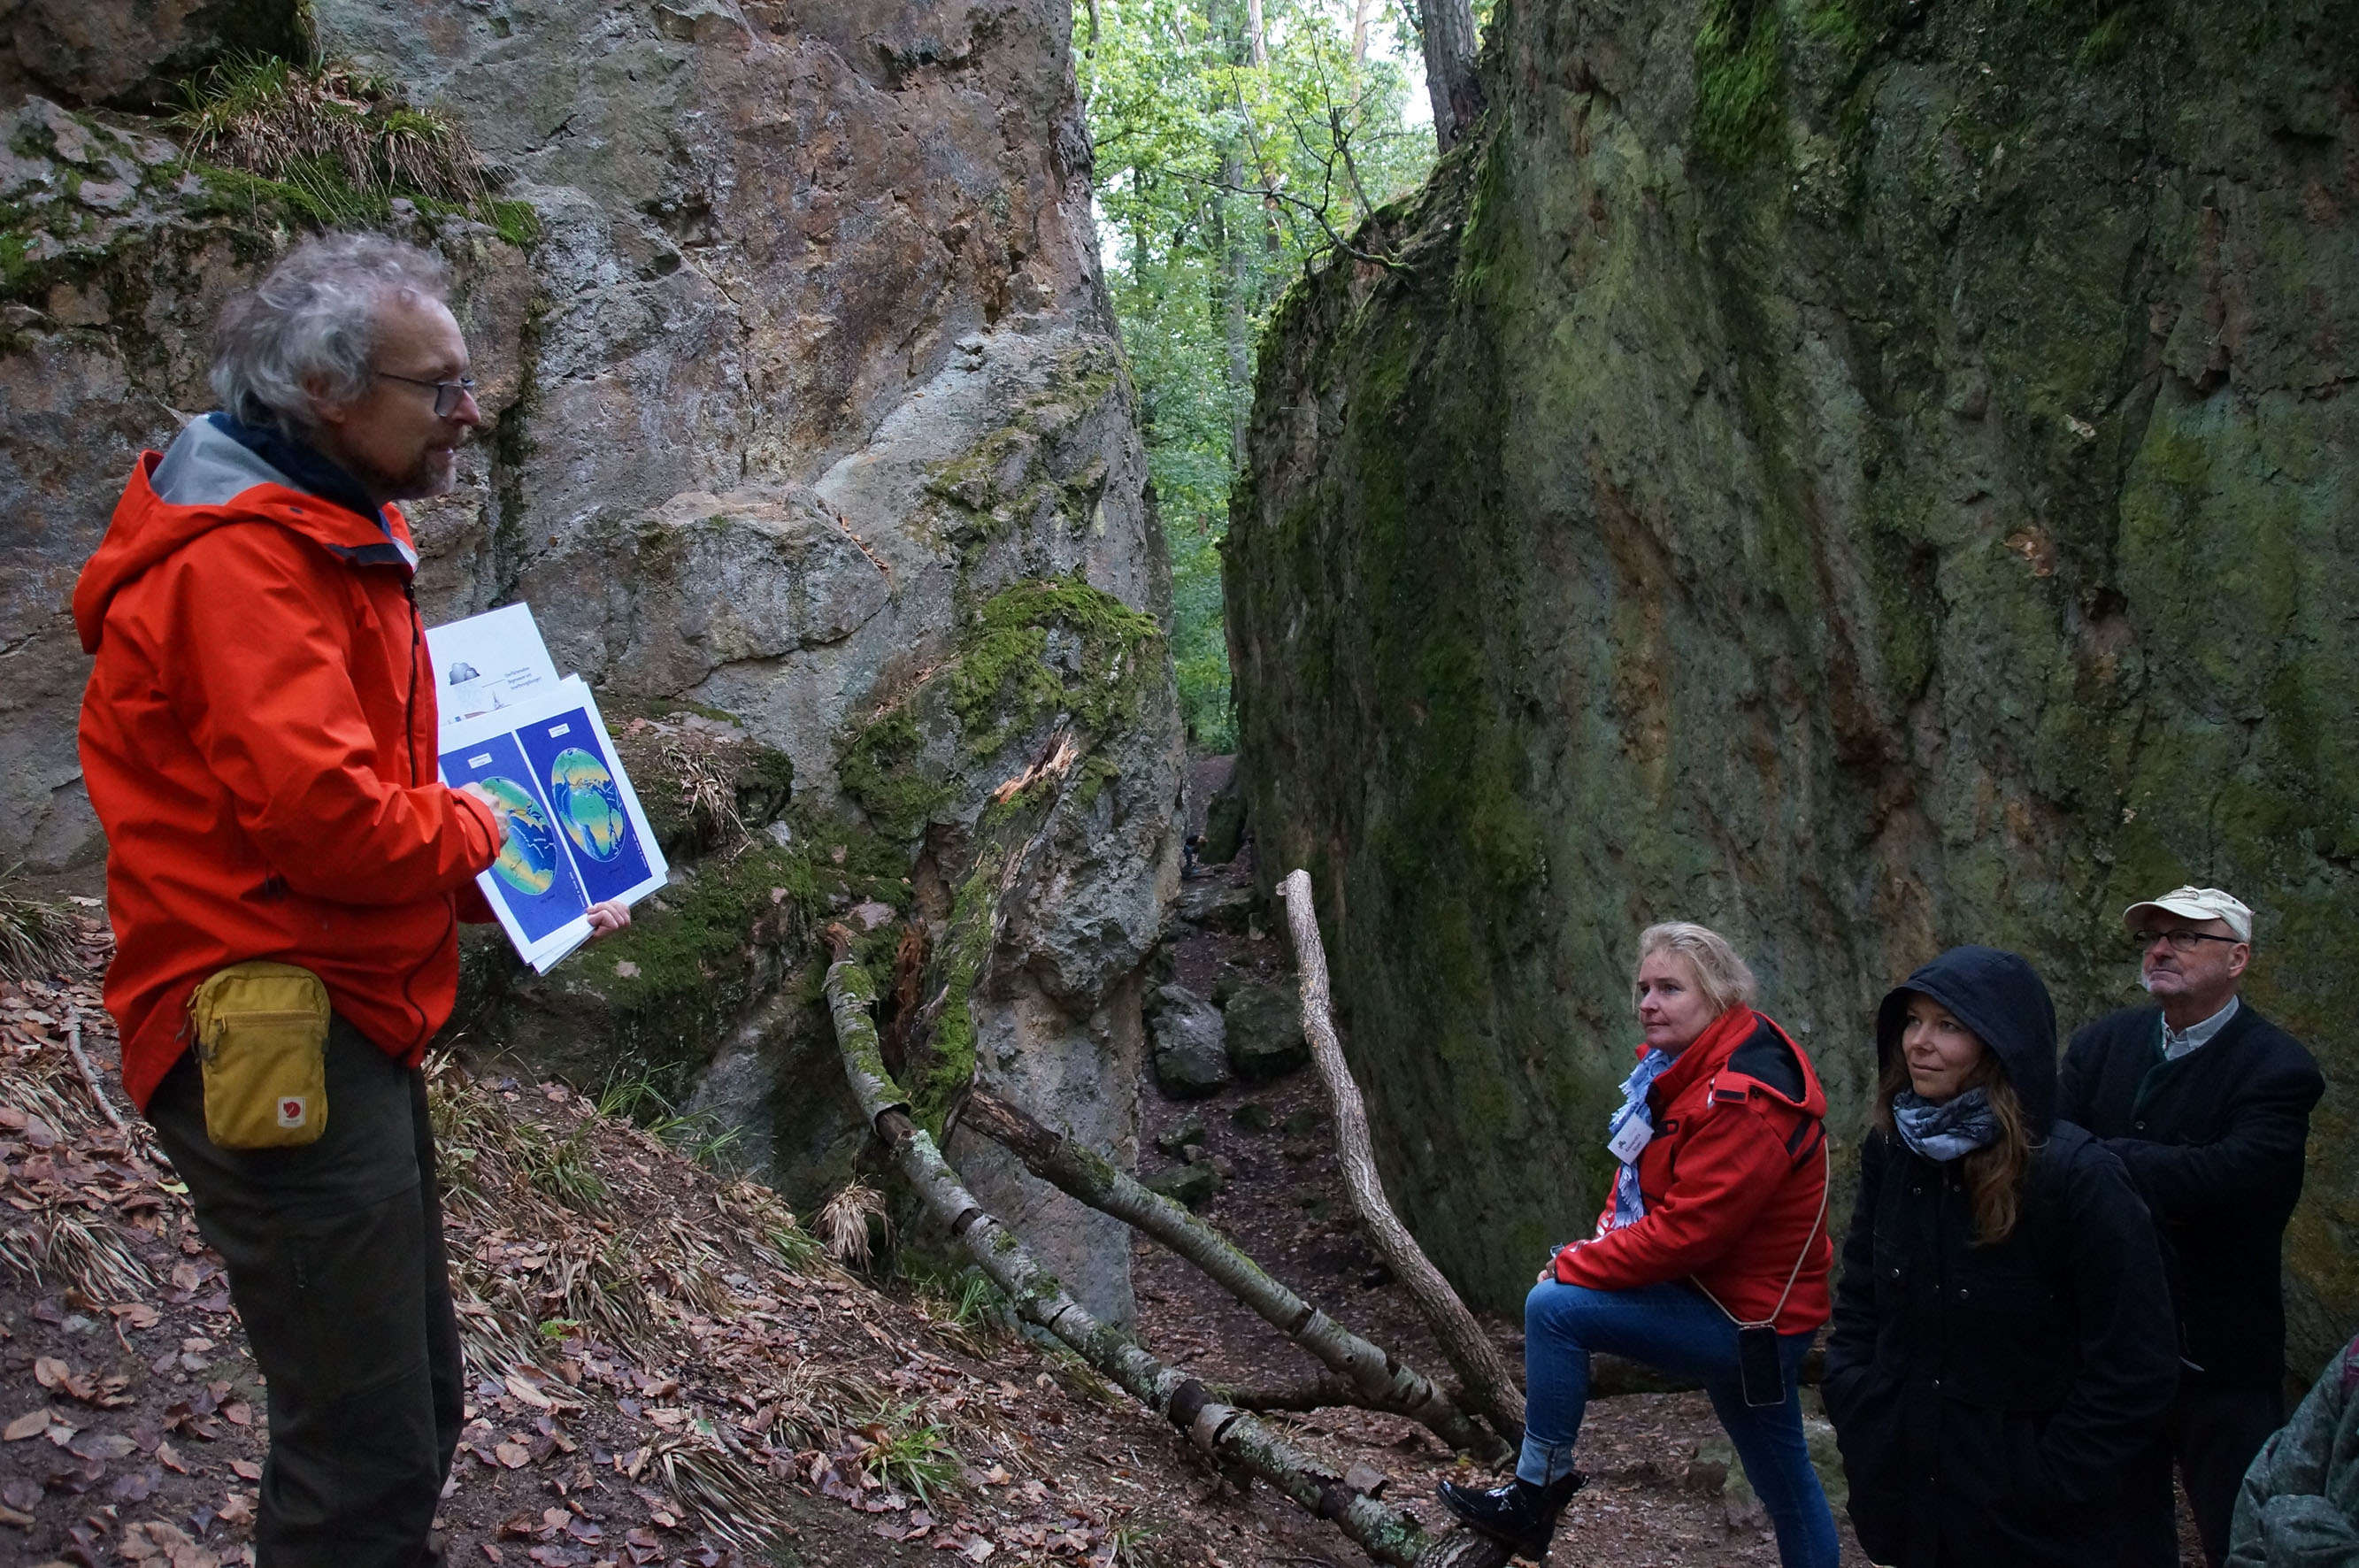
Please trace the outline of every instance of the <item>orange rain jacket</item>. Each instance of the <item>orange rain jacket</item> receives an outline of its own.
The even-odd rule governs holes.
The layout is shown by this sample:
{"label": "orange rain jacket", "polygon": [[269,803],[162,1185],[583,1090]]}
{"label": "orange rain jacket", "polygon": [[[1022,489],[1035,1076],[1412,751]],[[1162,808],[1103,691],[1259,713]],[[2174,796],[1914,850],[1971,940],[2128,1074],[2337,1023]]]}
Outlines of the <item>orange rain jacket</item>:
{"label": "orange rain jacket", "polygon": [[417,560],[404,518],[388,506],[381,521],[306,490],[265,457],[290,450],[212,417],[192,422],[165,455],[144,452],[72,599],[82,646],[96,656],[81,714],[80,748],[87,789],[108,840],[108,904],[118,946],[103,995],[122,1035],[125,1088],[141,1108],[186,1044],[186,1004],[202,978],[228,964],[258,958],[303,965],[322,976],[336,1011],[391,1056],[414,1065],[455,1002],[458,919],[490,916],[471,879],[494,863],[499,837],[491,811],[437,781],[435,686],[410,584]]}

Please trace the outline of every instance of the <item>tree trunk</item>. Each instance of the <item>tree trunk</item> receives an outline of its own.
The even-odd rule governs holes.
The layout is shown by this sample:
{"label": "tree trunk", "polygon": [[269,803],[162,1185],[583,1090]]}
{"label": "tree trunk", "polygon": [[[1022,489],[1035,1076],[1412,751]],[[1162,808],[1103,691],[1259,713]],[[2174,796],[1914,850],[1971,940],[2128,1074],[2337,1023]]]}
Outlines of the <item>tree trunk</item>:
{"label": "tree trunk", "polygon": [[910,1119],[898,1088],[885,1073],[873,1018],[874,982],[848,955],[849,938],[836,926],[828,934],[836,953],[823,983],[849,1083],[865,1116],[924,1203],[990,1279],[1006,1293],[1020,1316],[1057,1337],[1111,1380],[1179,1428],[1201,1450],[1263,1479],[1317,1517],[1331,1519],[1375,1561],[1399,1568],[1501,1568],[1508,1555],[1500,1544],[1462,1531],[1430,1537],[1409,1516],[1349,1486],[1252,1414],[1212,1399],[1204,1384],[1167,1367],[1127,1338],[1095,1320],[961,1183],[928,1135]]}
{"label": "tree trunk", "polygon": [[1266,67],[1267,63],[1266,32],[1263,0],[1246,0],[1249,53],[1250,62],[1256,67]]}
{"label": "tree trunk", "polygon": [[1439,151],[1448,153],[1484,110],[1484,96],[1476,68],[1478,39],[1470,0],[1423,0],[1421,38]]}
{"label": "tree trunk", "polygon": [[1308,873],[1297,868],[1279,887],[1297,957],[1302,1022],[1313,1059],[1328,1090],[1335,1119],[1338,1153],[1347,1188],[1370,1239],[1409,1292],[1466,1388],[1470,1401],[1510,1443],[1521,1443],[1525,1400],[1505,1359],[1388,1204],[1373,1154],[1364,1105],[1334,1032],[1327,972]]}
{"label": "tree trunk", "polygon": [[968,1096],[960,1126],[990,1138],[1015,1154],[1034,1175],[1145,1234],[1197,1267],[1238,1300],[1300,1345],[1338,1377],[1319,1380],[1323,1404],[1351,1405],[1404,1415],[1427,1426],[1451,1446],[1495,1463],[1506,1456],[1504,1446],[1473,1421],[1429,1378],[1316,1309],[1269,1274],[1214,1228],[1184,1207],[1140,1184],[1087,1148],[1036,1122],[1019,1109],[979,1090]]}
{"label": "tree trunk", "polygon": [[1369,22],[1376,0],[1355,0],[1351,50],[1351,60],[1355,71],[1365,64]]}

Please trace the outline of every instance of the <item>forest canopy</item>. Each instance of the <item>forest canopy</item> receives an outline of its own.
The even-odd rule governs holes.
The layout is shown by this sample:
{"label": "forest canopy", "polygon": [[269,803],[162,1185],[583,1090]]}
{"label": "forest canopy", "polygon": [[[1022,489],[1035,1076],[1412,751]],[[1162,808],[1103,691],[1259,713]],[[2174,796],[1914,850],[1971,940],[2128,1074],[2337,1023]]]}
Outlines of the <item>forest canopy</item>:
{"label": "forest canopy", "polygon": [[1226,530],[1229,488],[1249,410],[1256,346],[1273,307],[1306,263],[1344,245],[1368,212],[1412,191],[1432,165],[1435,139],[1406,64],[1419,55],[1412,18],[1397,0],[1075,0],[1075,60],[1095,151],[1095,187],[1105,272],[1140,400],[1139,414],[1174,575],[1177,681],[1191,750],[1220,753],[1234,747],[1218,546]]}

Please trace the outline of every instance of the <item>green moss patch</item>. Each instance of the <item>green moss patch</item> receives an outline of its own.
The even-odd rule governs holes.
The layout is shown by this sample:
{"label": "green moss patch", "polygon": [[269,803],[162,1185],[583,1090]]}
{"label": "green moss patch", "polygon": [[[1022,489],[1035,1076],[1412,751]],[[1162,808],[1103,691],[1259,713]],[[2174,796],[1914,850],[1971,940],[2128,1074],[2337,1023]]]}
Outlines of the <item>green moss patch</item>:
{"label": "green moss patch", "polygon": [[1093,734],[1103,735],[1133,716],[1144,675],[1152,672],[1151,654],[1163,635],[1157,620],[1076,577],[1017,583],[988,600],[950,673],[951,702],[976,752],[995,754],[1012,734],[1051,710],[1062,710]]}

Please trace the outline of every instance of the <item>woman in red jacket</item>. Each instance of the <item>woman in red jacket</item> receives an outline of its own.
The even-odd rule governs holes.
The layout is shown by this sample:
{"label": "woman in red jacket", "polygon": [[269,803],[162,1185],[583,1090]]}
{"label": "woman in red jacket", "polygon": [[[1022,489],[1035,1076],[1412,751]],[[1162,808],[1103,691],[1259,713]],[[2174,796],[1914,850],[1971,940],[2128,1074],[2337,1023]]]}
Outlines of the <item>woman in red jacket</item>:
{"label": "woman in red jacket", "polygon": [[1487,1492],[1444,1483],[1441,1500],[1464,1522],[1536,1560],[1544,1554],[1557,1518],[1583,1480],[1572,1459],[1587,1396],[1591,1353],[1603,1351],[1701,1379],[1773,1523],[1784,1568],[1834,1568],[1839,1555],[1832,1515],[1807,1454],[1795,1370],[1829,1310],[1825,1098],[1808,1058],[1777,1024],[1754,1009],[1755,977],[1724,939],[1700,925],[1669,922],[1643,932],[1635,994],[1645,1041],[1607,1132],[1617,1174],[1593,1238],[1562,1247],[1527,1301],[1527,1429],[1514,1482]]}

